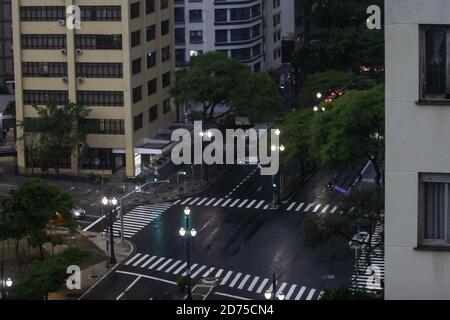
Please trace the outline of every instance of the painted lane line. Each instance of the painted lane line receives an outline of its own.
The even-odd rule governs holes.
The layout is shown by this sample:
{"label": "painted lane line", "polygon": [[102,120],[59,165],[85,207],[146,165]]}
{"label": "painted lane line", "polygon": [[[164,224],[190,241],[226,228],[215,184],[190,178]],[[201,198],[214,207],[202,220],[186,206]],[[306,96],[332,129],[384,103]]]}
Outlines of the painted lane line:
{"label": "painted lane line", "polygon": [[270,279],[265,278],[267,279],[264,279],[258,288],[256,292],[256,293],[260,294],[263,290],[265,286],[269,280]]}
{"label": "painted lane line", "polygon": [[240,208],[241,208],[250,200],[246,199],[245,200],[244,199],[242,203],[241,201],[241,204],[237,207]]}
{"label": "painted lane line", "polygon": [[238,288],[238,289],[242,290],[245,285],[250,277],[250,275],[246,275],[239,285]]}
{"label": "painted lane line", "polygon": [[254,209],[259,209],[262,205],[263,203],[264,205],[265,200],[261,200]]}
{"label": "painted lane line", "polygon": [[297,212],[299,212],[301,209],[305,204],[303,201],[302,204],[301,202],[295,210]]}
{"label": "painted lane line", "polygon": [[225,284],[231,276],[233,273],[233,271],[228,271],[228,272],[223,279],[220,284],[221,285],[225,285]]}
{"label": "painted lane line", "polygon": [[257,282],[258,282],[259,278],[257,275],[253,280],[248,288],[248,292],[249,291],[251,292],[254,288],[255,287]]}
{"label": "painted lane line", "polygon": [[232,199],[227,199],[221,206],[221,207],[225,207]]}
{"label": "painted lane line", "polygon": [[168,273],[172,270],[179,264],[181,263],[181,260],[178,260],[172,264],[167,270],[164,271],[167,273]]}
{"label": "painted lane line", "polygon": [[232,209],[240,200],[240,199],[236,199],[230,206]]}
{"label": "painted lane line", "polygon": [[176,271],[172,274],[176,275],[179,274],[182,270],[186,268],[187,264],[185,261],[177,270],[174,270]]}
{"label": "painted lane line", "polygon": [[199,206],[203,204],[204,202],[208,200],[208,198],[206,198],[202,199],[198,204],[197,202],[197,206]]}
{"label": "painted lane line", "polygon": [[169,259],[160,266],[155,270],[160,271],[164,268],[171,262],[173,261],[173,259]]}
{"label": "painted lane line", "polygon": [[116,299],[116,300],[120,300],[136,283],[143,277],[139,276],[122,292]]}
{"label": "painted lane line", "polygon": [[91,224],[84,229],[83,230],[83,231],[87,231],[89,230],[95,225],[101,221],[106,217],[104,216],[103,216],[99,218]]}
{"label": "painted lane line", "polygon": [[125,263],[125,265],[129,265],[130,264],[139,257],[142,255],[139,253],[138,253],[129,260]]}
{"label": "painted lane line", "polygon": [[229,287],[233,288],[239,279],[242,275],[243,274],[239,272],[232,281],[229,286]]}
{"label": "painted lane line", "polygon": [[326,213],[328,209],[330,206],[331,205],[327,205],[322,209],[321,213],[323,214]]}
{"label": "painted lane line", "polygon": [[225,199],[221,198],[212,206],[216,207]]}
{"label": "painted lane line", "polygon": [[294,292],[297,286],[296,284],[295,284],[291,286],[285,298],[287,300],[289,300],[292,295]]}
{"label": "painted lane line", "polygon": [[132,272],[130,272],[119,270],[115,272],[117,273],[130,275],[139,276],[142,278],[145,278],[154,280],[167,283],[169,284],[176,285],[176,282],[171,281],[164,279],[159,278],[146,275],[134,273]]}
{"label": "painted lane line", "polygon": [[287,209],[287,211],[291,211],[294,206],[295,206],[296,202],[293,202]]}
{"label": "painted lane line", "polygon": [[141,263],[143,261],[150,255],[147,254],[145,255],[131,266],[135,267]]}
{"label": "painted lane line", "polygon": [[209,206],[212,202],[216,200],[216,198],[212,198],[209,202],[205,204],[205,206]]}
{"label": "painted lane line", "polygon": [[188,204],[191,206],[192,205],[200,199],[201,198],[196,198]]}
{"label": "painted lane line", "polygon": [[157,265],[164,260],[166,259],[163,257],[162,257],[159,259],[148,268],[148,269],[152,269]]}
{"label": "painted lane line", "polygon": [[180,201],[181,203],[181,199],[177,200],[172,204],[177,205]]}
{"label": "painted lane line", "polygon": [[307,288],[303,286],[303,288],[302,286],[294,300],[300,300],[302,296],[306,289]]}
{"label": "painted lane line", "polygon": [[254,204],[255,202],[256,204],[257,200],[254,200],[252,201],[248,204],[246,208],[248,209],[252,207]]}
{"label": "painted lane line", "polygon": [[316,290],[317,289],[311,289],[306,299],[307,300],[311,300]]}
{"label": "painted lane line", "polygon": [[202,266],[196,270],[196,272],[191,275],[192,278],[196,278],[200,273],[201,272],[206,268],[208,268],[204,265]]}

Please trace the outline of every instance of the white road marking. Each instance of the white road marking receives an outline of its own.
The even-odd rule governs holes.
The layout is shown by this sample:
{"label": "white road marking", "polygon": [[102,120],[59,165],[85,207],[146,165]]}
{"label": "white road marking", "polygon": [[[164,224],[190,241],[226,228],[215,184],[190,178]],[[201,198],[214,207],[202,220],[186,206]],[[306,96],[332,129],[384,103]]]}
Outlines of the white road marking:
{"label": "white road marking", "polygon": [[139,276],[142,278],[145,278],[154,280],[167,283],[170,284],[176,285],[176,282],[170,281],[165,279],[154,277],[141,274],[119,270],[115,272],[118,273],[130,275]]}
{"label": "white road marking", "polygon": [[224,285],[228,280],[231,276],[233,272],[234,271],[228,271],[228,272],[220,284],[220,285]]}
{"label": "white road marking", "polygon": [[165,272],[168,273],[173,269],[180,263],[181,263],[181,260],[178,260],[172,264]]}
{"label": "white road marking", "polygon": [[201,198],[196,198],[188,204],[191,206],[192,205],[200,199]]}
{"label": "white road marking", "polygon": [[217,278],[219,278],[221,274],[222,274],[224,270],[223,269],[219,269],[215,276]]}
{"label": "white road marking", "polygon": [[212,198],[210,201],[205,204],[205,206],[209,206],[212,202],[216,200],[216,198]]}
{"label": "white road marking", "polygon": [[254,209],[259,209],[265,201],[266,200],[261,200]]}
{"label": "white road marking", "polygon": [[295,206],[296,202],[293,202],[287,209],[287,211],[289,211]]}
{"label": "white road marking", "polygon": [[236,199],[230,206],[231,208],[235,206],[240,200],[241,199]]}
{"label": "white road marking", "polygon": [[135,263],[134,262],[133,267],[135,267],[141,263],[143,261],[150,255],[147,254],[145,255]]}
{"label": "white road marking", "polygon": [[191,275],[192,278],[196,278],[200,273],[201,272],[207,267],[204,265],[202,266],[198,269],[197,268],[196,272]]}
{"label": "white road marking", "polygon": [[122,292],[116,299],[116,300],[120,300],[136,283],[143,277],[139,276]]}
{"label": "white road marking", "polygon": [[301,202],[295,210],[297,212],[299,212],[304,205],[305,203],[302,202],[302,204]]}
{"label": "white road marking", "polygon": [[171,262],[173,261],[173,259],[169,259],[156,269],[158,271],[160,271],[165,267]]}
{"label": "white road marking", "polygon": [[305,212],[308,212],[314,205],[314,203],[309,203],[307,207],[305,208]]}
{"label": "white road marking", "polygon": [[328,209],[330,206],[331,205],[327,205],[322,209],[321,213],[326,213]]}
{"label": "white road marking", "polygon": [[187,264],[186,262],[184,263],[176,270],[175,271],[173,274],[176,275],[180,273],[185,267],[186,269]]}
{"label": "white road marking", "polygon": [[148,269],[152,269],[166,258],[162,257],[159,259],[148,268]]}
{"label": "white road marking", "polygon": [[151,258],[144,263],[141,267],[142,268],[144,268],[153,261],[153,260],[157,258],[157,256],[152,256]]}
{"label": "white road marking", "polygon": [[311,300],[316,290],[315,289],[311,289],[306,299],[307,300]]}
{"label": "white road marking", "polygon": [[217,292],[213,293],[216,295],[227,297],[234,299],[241,300],[250,300],[252,299],[237,296],[223,293]]}
{"label": "white road marking", "polygon": [[238,207],[238,208],[242,208],[248,201],[248,199],[244,199],[246,200],[243,200],[239,206]]}
{"label": "white road marking", "polygon": [[142,255],[139,253],[138,253],[129,260],[124,264],[127,265],[128,265],[138,258],[138,257]]}
{"label": "white road marking", "polygon": [[336,212],[338,208],[338,206],[334,206],[330,213],[332,213],[332,214]]}
{"label": "white road marking", "polygon": [[233,199],[228,199],[220,206],[224,207]]}
{"label": "white road marking", "polygon": [[188,198],[181,203],[181,205],[184,205],[192,199],[190,196],[189,198]]}
{"label": "white road marking", "polygon": [[285,281],[278,290],[276,294],[277,296],[281,294],[287,285],[287,284]]}
{"label": "white road marking", "polygon": [[229,286],[229,287],[233,288],[239,279],[242,275],[243,274],[239,272],[232,281]]}
{"label": "white road marking", "polygon": [[216,207],[225,199],[221,198],[212,206]]}
{"label": "white road marking", "polygon": [[306,289],[307,288],[303,286],[298,293],[294,300],[300,300],[302,296]]}
{"label": "white road marking", "polygon": [[251,208],[257,200],[254,200],[252,201],[248,204],[246,208]]}
{"label": "white road marking", "polygon": [[238,289],[243,289],[243,288],[250,277],[250,275],[246,275],[240,284],[239,283]]}
{"label": "white road marking", "polygon": [[256,292],[256,293],[260,294],[263,290],[265,286],[269,280],[269,278],[268,280],[267,278],[263,280]]}
{"label": "white road marking", "polygon": [[254,288],[255,287],[257,282],[258,282],[259,278],[260,277],[256,276],[251,283],[248,289],[248,291],[250,291],[251,292]]}
{"label": "white road marking", "polygon": [[197,206],[199,206],[203,204],[204,202],[208,200],[208,198],[203,198],[198,204],[197,202]]}
{"label": "white road marking", "polygon": [[105,216],[103,216],[99,218],[91,224],[84,229],[83,230],[83,231],[87,231],[89,230],[95,225],[105,218]]}
{"label": "white road marking", "polygon": [[322,204],[317,204],[313,211],[315,213],[320,209],[321,205]]}
{"label": "white road marking", "polygon": [[295,284],[291,286],[287,294],[286,295],[286,300],[289,300],[292,295],[294,292],[297,286],[296,284]]}

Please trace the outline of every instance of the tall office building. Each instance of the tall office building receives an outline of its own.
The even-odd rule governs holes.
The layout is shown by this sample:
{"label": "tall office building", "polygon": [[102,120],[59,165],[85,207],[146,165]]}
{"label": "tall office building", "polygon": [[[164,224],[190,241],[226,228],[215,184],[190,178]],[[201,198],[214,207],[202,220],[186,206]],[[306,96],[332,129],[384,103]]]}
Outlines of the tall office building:
{"label": "tall office building", "polygon": [[[91,111],[87,120],[80,125],[85,126],[89,133],[87,138],[88,154],[78,167],[76,156],[68,155],[54,160],[62,171],[89,173],[109,174],[125,167],[126,176],[134,176],[139,173],[142,154],[151,154],[157,149],[166,147],[158,141],[152,140],[153,134],[175,119],[176,114],[169,97],[169,92],[174,80],[175,60],[172,53],[174,48],[173,25],[173,1],[161,0],[12,0],[12,5],[17,121],[38,116],[32,105],[45,105],[51,99],[61,105],[68,101],[87,106]],[[30,172],[30,168],[39,166],[38,160],[28,152],[27,141],[18,140],[18,166],[21,173]],[[71,28],[66,10],[69,6],[71,15],[73,9],[80,8],[81,28]],[[23,133],[19,127],[18,137]]]}
{"label": "tall office building", "polygon": [[12,39],[12,31],[11,8],[11,0],[0,0],[0,67],[0,87],[6,88],[9,87],[8,82],[10,85],[14,78],[13,62]]}
{"label": "tall office building", "polygon": [[249,66],[254,70],[262,70],[264,66],[264,37],[263,0],[231,1],[199,1],[175,0],[175,19],[175,30],[176,56],[177,66],[183,66],[189,61],[190,57],[198,55],[204,52],[215,51],[225,52],[228,56],[238,59]]}
{"label": "tall office building", "polygon": [[385,245],[386,265],[385,295],[387,299],[450,299],[450,114],[450,16],[446,13],[450,12],[450,2],[446,0],[387,0],[385,4],[386,38],[386,225]]}

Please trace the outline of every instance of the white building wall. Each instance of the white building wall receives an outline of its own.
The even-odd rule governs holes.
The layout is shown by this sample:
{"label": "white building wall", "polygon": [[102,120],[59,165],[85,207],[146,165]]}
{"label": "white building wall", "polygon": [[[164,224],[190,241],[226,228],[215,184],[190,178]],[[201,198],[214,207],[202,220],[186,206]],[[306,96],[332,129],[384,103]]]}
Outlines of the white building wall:
{"label": "white building wall", "polygon": [[418,185],[419,173],[450,173],[450,106],[419,105],[415,103],[419,98],[419,24],[441,24],[450,25],[450,0],[386,0],[385,6],[386,24],[386,155],[386,226],[385,244],[386,250],[385,294],[387,299],[450,299],[450,251],[427,251],[417,250],[418,240]]}

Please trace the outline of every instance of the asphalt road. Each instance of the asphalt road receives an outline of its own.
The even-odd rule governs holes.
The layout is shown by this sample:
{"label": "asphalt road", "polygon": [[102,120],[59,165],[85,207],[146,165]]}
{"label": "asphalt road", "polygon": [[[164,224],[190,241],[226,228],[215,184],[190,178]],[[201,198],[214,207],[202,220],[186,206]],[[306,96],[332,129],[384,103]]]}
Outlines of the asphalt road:
{"label": "asphalt road", "polygon": [[[339,214],[339,209],[331,213],[339,195],[326,189],[327,182],[340,172],[336,167],[319,170],[291,199],[275,212],[267,208],[271,200],[271,188],[270,177],[261,177],[253,165],[233,168],[226,177],[200,196],[178,201],[163,208],[155,207],[146,212],[138,211],[126,221],[128,236],[136,245],[136,252],[113,273],[99,284],[87,295],[85,299],[182,299],[176,288],[176,281],[186,270],[186,253],[178,232],[184,221],[183,208],[188,204],[192,210],[191,223],[198,232],[192,247],[192,273],[194,286],[202,277],[217,277],[219,285],[209,299],[262,299],[265,291],[271,289],[271,273],[277,274],[277,290],[289,296],[289,300],[316,300],[324,287],[337,287],[349,284],[352,270],[352,253],[344,242],[337,242],[321,248],[311,248],[304,245],[299,230],[306,215],[319,213],[330,214]],[[372,170],[368,166],[365,171],[365,183],[370,184]],[[148,212],[154,217],[146,220],[145,216]]]}

